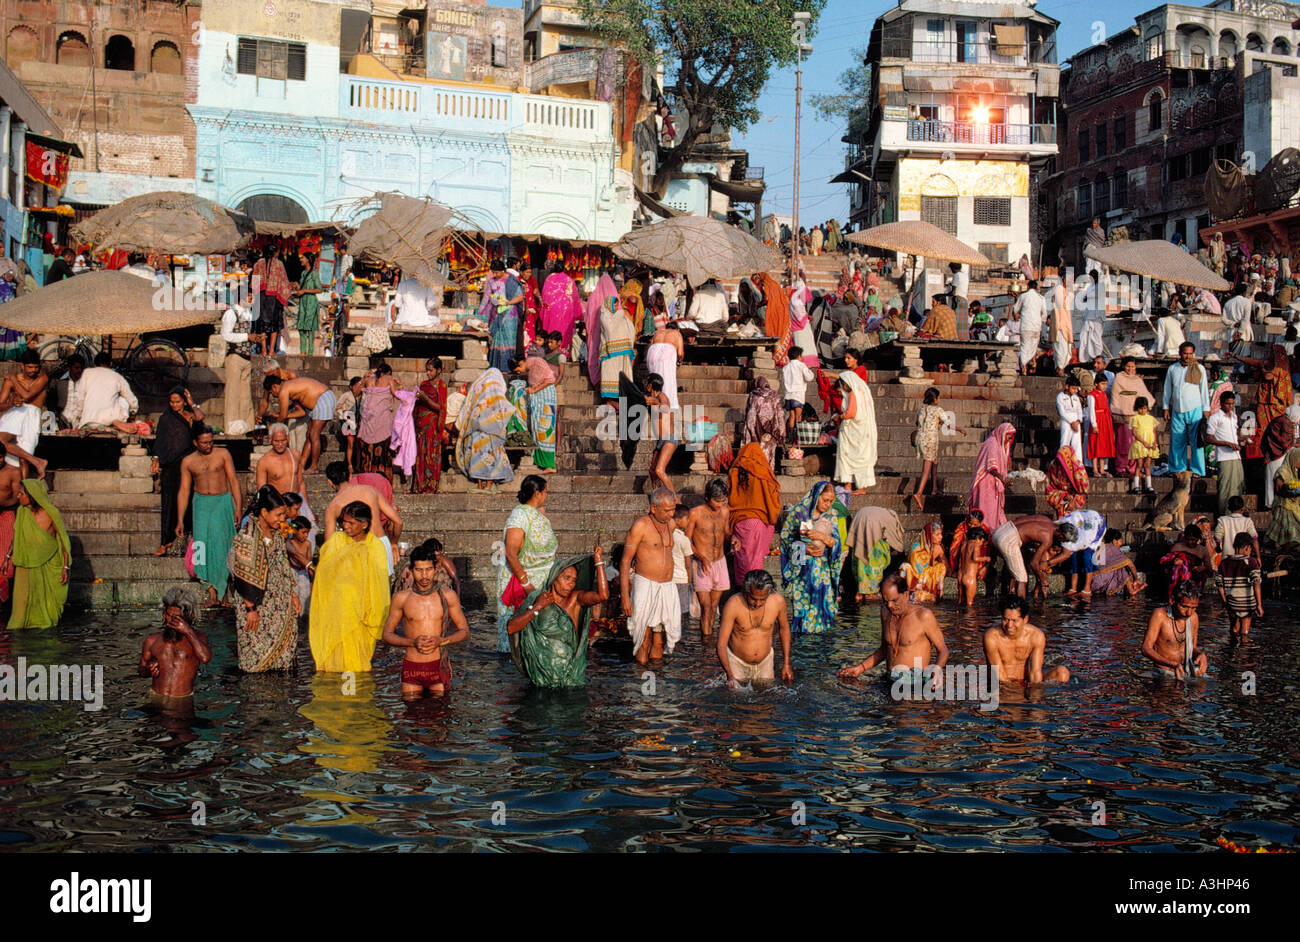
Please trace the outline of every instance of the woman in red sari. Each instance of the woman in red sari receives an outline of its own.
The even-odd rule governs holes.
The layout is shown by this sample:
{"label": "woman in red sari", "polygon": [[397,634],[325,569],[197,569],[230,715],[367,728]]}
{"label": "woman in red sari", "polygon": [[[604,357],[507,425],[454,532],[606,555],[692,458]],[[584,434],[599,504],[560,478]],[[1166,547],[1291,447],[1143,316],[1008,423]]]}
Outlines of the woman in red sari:
{"label": "woman in red sari", "polygon": [[1105,470],[1105,461],[1116,458],[1115,437],[1107,388],[1107,380],[1104,372],[1097,372],[1095,379],[1095,384],[1089,395],[1089,414],[1090,430],[1087,440],[1088,458],[1092,460],[1093,474],[1102,477],[1111,477],[1110,473]]}
{"label": "woman in red sari", "polygon": [[442,457],[442,449],[446,435],[445,424],[447,401],[447,388],[440,378],[440,362],[435,358],[429,358],[425,364],[427,379],[419,385],[413,415],[417,444],[417,459],[412,482],[412,493],[437,493],[439,487]]}
{"label": "woman in red sari", "polygon": [[1059,518],[1085,506],[1089,487],[1089,480],[1086,470],[1075,454],[1072,447],[1067,445],[1060,448],[1055,459],[1048,468],[1046,473],[1047,493],[1046,498]]}
{"label": "woman in red sari", "polygon": [[526,355],[526,351],[534,344],[539,327],[540,301],[540,286],[532,268],[528,267],[518,278],[524,289],[524,314],[523,329],[521,333],[522,342],[517,348],[517,355],[522,358]]}
{"label": "woman in red sari", "polygon": [[1005,421],[995,428],[985,439],[976,458],[971,488],[967,502],[968,511],[977,509],[982,513],[984,524],[990,533],[998,529],[1006,520],[1004,502],[1005,496],[1006,476],[1010,472],[1011,452],[1015,436],[1015,427]]}
{"label": "woman in red sari", "polygon": [[[1285,347],[1280,344],[1273,344],[1271,359],[1266,360],[1230,355],[1235,360],[1263,371],[1257,388],[1256,409],[1257,429],[1266,429],[1273,420],[1287,411],[1293,400],[1290,360]],[[1243,445],[1242,456],[1248,460],[1262,457],[1257,438]]]}

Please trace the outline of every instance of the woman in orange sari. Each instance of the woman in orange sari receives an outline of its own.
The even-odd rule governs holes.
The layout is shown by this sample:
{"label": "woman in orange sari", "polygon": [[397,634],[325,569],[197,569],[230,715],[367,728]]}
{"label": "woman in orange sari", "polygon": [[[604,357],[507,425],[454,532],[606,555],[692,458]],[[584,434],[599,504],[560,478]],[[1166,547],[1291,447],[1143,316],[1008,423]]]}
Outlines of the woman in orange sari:
{"label": "woman in orange sari", "polygon": [[1056,513],[1058,519],[1085,506],[1089,487],[1089,480],[1086,470],[1075,454],[1071,446],[1066,445],[1060,448],[1055,459],[1048,468],[1046,474],[1047,493],[1046,498]]}
{"label": "woman in orange sari", "polygon": [[781,511],[781,490],[761,445],[755,441],[742,446],[729,471],[730,497],[730,518],[738,545],[734,554],[735,584],[739,585],[750,571],[762,568],[774,536],[776,523]]}
{"label": "woman in orange sari", "polygon": [[761,290],[766,308],[764,330],[764,335],[778,339],[775,358],[776,366],[781,367],[788,363],[787,351],[792,342],[793,333],[789,309],[789,297],[780,283],[767,272],[755,273],[751,281]]}
{"label": "woman in orange sari", "polygon": [[[1240,362],[1263,371],[1257,389],[1256,410],[1257,428],[1263,430],[1278,416],[1284,414],[1293,401],[1290,359],[1283,344],[1273,344],[1271,358],[1266,360],[1230,355]],[[1258,448],[1258,437],[1243,446],[1243,457],[1249,459],[1259,458],[1263,456]]]}

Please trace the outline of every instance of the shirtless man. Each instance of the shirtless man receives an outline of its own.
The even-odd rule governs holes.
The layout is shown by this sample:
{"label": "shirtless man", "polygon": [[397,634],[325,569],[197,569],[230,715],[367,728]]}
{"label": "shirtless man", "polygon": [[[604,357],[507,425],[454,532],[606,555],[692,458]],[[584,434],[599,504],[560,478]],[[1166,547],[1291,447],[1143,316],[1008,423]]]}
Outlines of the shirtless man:
{"label": "shirtless man", "polygon": [[708,482],[705,489],[706,503],[691,509],[684,531],[692,546],[693,579],[701,610],[700,626],[703,637],[711,636],[715,618],[723,591],[731,587],[723,545],[729,538],[734,552],[738,543],[732,532],[728,500],[730,487],[724,478],[716,478]]}
{"label": "shirtless man", "polygon": [[[681,635],[681,616],[678,596],[673,582],[672,537],[676,496],[669,488],[659,487],[650,493],[648,513],[636,521],[626,535],[620,568],[620,585],[623,614],[628,617],[628,630],[632,637],[636,661],[643,666],[653,659],[662,660],[666,640],[667,653],[671,654]],[[630,572],[635,562],[636,573]]]}
{"label": "shirtless man", "polygon": [[1067,682],[1070,678],[1070,671],[1062,664],[1043,673],[1046,637],[1043,631],[1030,623],[1025,610],[1027,603],[1019,595],[1008,595],[1001,602],[1001,622],[999,627],[988,629],[982,637],[986,663],[996,671],[1000,682],[1015,682],[1026,686],[1048,682]]}
{"label": "shirtless man", "polygon": [[1030,563],[1036,578],[1035,596],[1045,597],[1052,567],[1070,557],[1072,553],[1061,548],[1063,543],[1073,543],[1077,538],[1077,530],[1072,524],[1064,523],[1057,525],[1051,518],[1041,515],[1030,515],[1006,522],[993,532],[992,541],[1002,555],[1012,582],[1012,592],[1024,598],[1028,587],[1028,575],[1021,550],[1023,545],[1028,544],[1037,547]]}
{"label": "shirtless man", "polygon": [[1208,665],[1206,655],[1197,646],[1199,623],[1197,612],[1199,601],[1199,592],[1193,583],[1183,581],[1173,589],[1171,606],[1157,609],[1151,614],[1142,646],[1142,653],[1153,661],[1164,675],[1180,680],[1205,675]]}
{"label": "shirtless man", "polygon": [[289,446],[289,431],[287,426],[282,423],[275,423],[270,430],[270,441],[272,450],[264,454],[258,461],[255,482],[258,488],[268,483],[282,494],[303,492],[303,474],[298,455]]}
{"label": "shirtless man", "polygon": [[[196,542],[212,539],[213,544],[228,546],[240,524],[241,504],[240,488],[230,452],[225,448],[215,447],[212,429],[205,426],[195,428],[194,442],[196,450],[182,459],[176,534],[177,538],[183,538],[186,512],[190,505],[192,491],[195,496],[192,524]],[[199,563],[196,553],[195,570],[198,577],[208,585],[209,607],[219,604],[226,587],[225,580],[228,576],[225,559],[206,559]],[[198,497],[223,497],[228,493],[231,502],[228,506],[224,501],[199,501]],[[229,532],[225,539],[216,536],[228,529],[225,520],[218,518],[219,514],[229,514]],[[219,586],[206,577],[210,574],[219,582]]]}
{"label": "shirtless man", "polygon": [[[371,520],[375,522],[376,535],[390,544],[390,550],[394,565],[399,557],[399,542],[403,527],[402,518],[394,506],[373,485],[350,483],[347,467],[343,462],[332,462],[326,469],[326,476],[337,494],[325,510],[325,539],[329,538],[336,528],[337,519],[347,505],[355,500],[365,503],[371,510]],[[379,521],[386,517],[385,534],[379,531]]]}
{"label": "shirtless man", "polygon": [[791,637],[786,600],[782,594],[775,592],[771,575],[759,568],[748,573],[743,582],[743,591],[732,596],[723,610],[717,644],[717,653],[730,687],[734,689],[743,683],[774,680],[773,629],[779,624],[783,655],[782,682],[792,683],[794,678],[790,661]]}
{"label": "shirtless man", "polygon": [[276,373],[270,373],[264,380],[264,388],[268,396],[278,399],[278,411],[274,416],[275,421],[283,424],[290,415],[291,406],[296,406],[309,417],[308,436],[302,454],[303,474],[315,473],[321,454],[321,433],[325,423],[333,419],[337,398],[331,389],[318,381],[307,377],[297,377],[286,379]]}
{"label": "shirtless man", "polygon": [[17,491],[21,486],[23,475],[18,467],[0,461],[0,602],[9,598],[9,582],[14,573],[11,557],[13,545],[17,503]]}
{"label": "shirtless man", "polygon": [[664,390],[664,379],[657,374],[651,374],[647,381],[646,403],[654,417],[655,431],[658,440],[652,460],[652,468],[649,475],[649,484],[671,491],[675,490],[667,474],[667,466],[679,442],[676,432],[675,417],[670,398]]}
{"label": "shirtless man", "polygon": [[41,370],[39,355],[35,350],[28,349],[19,357],[20,371],[6,377],[0,387],[0,412],[19,405],[32,405],[44,411],[50,378]]}
{"label": "shirtless man", "polygon": [[174,587],[166,592],[162,601],[164,626],[161,632],[150,634],[143,643],[138,669],[140,676],[152,676],[151,697],[164,703],[185,700],[193,696],[193,685],[200,663],[208,663],[212,657],[206,634],[193,628],[196,613],[194,596],[184,587]]}
{"label": "shirtless man", "polygon": [[[411,553],[412,589],[399,592],[393,597],[383,635],[385,643],[406,649],[402,670],[402,696],[404,700],[419,699],[427,691],[434,697],[442,696],[448,689],[451,681],[450,662],[441,649],[468,639],[469,629],[458,596],[434,585],[438,568],[433,549],[422,545]],[[456,632],[443,636],[448,620],[456,626]],[[402,634],[396,633],[401,622]]]}
{"label": "shirtless man", "polygon": [[993,560],[989,553],[988,532],[981,527],[971,527],[967,532],[958,557],[959,606],[973,606],[977,593],[980,572]]}
{"label": "shirtless man", "polygon": [[937,652],[935,684],[941,683],[949,652],[939,626],[930,609],[911,603],[906,581],[897,571],[886,576],[881,585],[881,644],[869,657],[856,666],[842,669],[837,676],[844,679],[854,678],[880,664],[889,664],[890,679],[895,680],[912,671],[925,669],[931,663],[932,649]]}

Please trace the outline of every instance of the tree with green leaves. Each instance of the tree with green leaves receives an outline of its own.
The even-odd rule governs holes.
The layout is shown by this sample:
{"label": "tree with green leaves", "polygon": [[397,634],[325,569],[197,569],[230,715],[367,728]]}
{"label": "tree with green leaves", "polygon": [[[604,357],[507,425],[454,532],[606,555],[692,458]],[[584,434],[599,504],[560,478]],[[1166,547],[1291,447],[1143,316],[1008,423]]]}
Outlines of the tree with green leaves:
{"label": "tree with green leaves", "polygon": [[836,93],[811,95],[809,99],[810,104],[823,119],[841,121],[847,129],[848,136],[857,139],[866,133],[870,112],[871,80],[872,76],[871,67],[866,61],[866,50],[858,47],[849,53],[855,64],[841,73],[838,79],[840,91]]}
{"label": "tree with green leaves", "polygon": [[811,16],[806,38],[810,39],[826,0],[579,0],[581,14],[605,43],[620,47],[647,67],[664,66],[666,94],[688,118],[675,146],[659,149],[657,170],[651,190],[660,197],[672,174],[696,155],[699,139],[716,128],[744,131],[760,117],[757,100],[773,68],[793,64],[797,53],[791,23],[794,12],[807,11]]}

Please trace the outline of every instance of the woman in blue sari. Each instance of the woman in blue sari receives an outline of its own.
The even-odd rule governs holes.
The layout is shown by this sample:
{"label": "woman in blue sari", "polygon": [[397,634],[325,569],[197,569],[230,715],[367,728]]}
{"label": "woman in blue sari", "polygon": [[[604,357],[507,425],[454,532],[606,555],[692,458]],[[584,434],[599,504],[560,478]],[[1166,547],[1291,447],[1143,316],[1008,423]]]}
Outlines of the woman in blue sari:
{"label": "woman in blue sari", "polygon": [[791,631],[798,633],[818,633],[832,629],[837,614],[842,554],[841,522],[839,512],[835,509],[836,495],[831,483],[824,481],[815,485],[799,504],[789,510],[781,534],[780,548],[781,566],[785,593],[790,605]]}
{"label": "woman in blue sari", "polygon": [[489,276],[485,280],[482,293],[484,298],[477,314],[487,320],[490,337],[489,363],[491,367],[505,374],[509,372],[509,361],[516,353],[522,303],[524,299],[524,289],[517,279],[507,273],[503,262],[499,259],[492,262]]}

